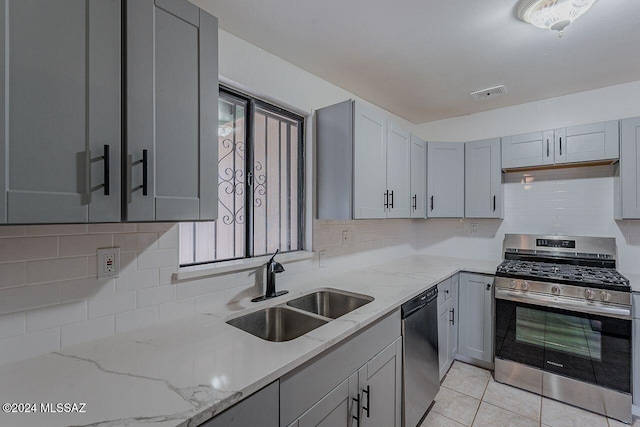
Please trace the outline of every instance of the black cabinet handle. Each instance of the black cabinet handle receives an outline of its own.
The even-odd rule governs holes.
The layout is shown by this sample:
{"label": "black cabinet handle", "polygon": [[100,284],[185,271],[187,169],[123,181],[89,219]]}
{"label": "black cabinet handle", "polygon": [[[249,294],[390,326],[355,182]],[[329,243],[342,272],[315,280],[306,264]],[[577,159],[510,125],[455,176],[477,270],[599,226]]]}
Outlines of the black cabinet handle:
{"label": "black cabinet handle", "polygon": [[359,427],[360,423],[360,419],[361,405],[360,394],[358,394],[357,397],[352,398],[353,400],[356,404],[356,415],[352,415],[352,417],[358,424]]}
{"label": "black cabinet handle", "polygon": [[449,320],[452,325],[455,325],[455,310],[456,309],[452,308],[449,310],[450,314],[450,318]]}
{"label": "black cabinet handle", "polygon": [[559,140],[559,153],[561,157],[562,154],[562,137],[560,137]]}
{"label": "black cabinet handle", "polygon": [[367,396],[367,404],[366,408],[363,404],[362,409],[367,412],[366,413],[367,418],[370,418],[370,403],[371,399],[370,390],[370,385],[367,385],[367,389],[362,391],[363,396],[362,396],[364,399],[364,395],[366,392]]}
{"label": "black cabinet handle", "polygon": [[143,176],[142,191],[144,196],[148,196],[148,150],[144,149],[143,152],[142,164],[143,170]]}
{"label": "black cabinet handle", "polygon": [[549,139],[547,139],[547,152],[546,157],[549,157],[550,154],[549,149],[550,145],[549,144]]}
{"label": "black cabinet handle", "polygon": [[413,199],[413,209],[414,211],[417,210],[417,194],[414,194]]}
{"label": "black cabinet handle", "polygon": [[390,208],[393,209],[394,207],[394,191],[391,191],[390,194],[390,200],[391,198],[390,204]]}
{"label": "black cabinet handle", "polygon": [[384,208],[387,209],[389,208],[389,194],[388,189],[386,192],[385,190],[384,196],[385,200],[384,204]]}
{"label": "black cabinet handle", "polygon": [[496,195],[493,195],[493,212],[497,211],[496,210]]}
{"label": "black cabinet handle", "polygon": [[491,290],[491,284],[487,284],[486,286],[486,290],[488,291]]}
{"label": "black cabinet handle", "polygon": [[104,170],[103,174],[104,178],[103,189],[104,190],[103,194],[106,196],[110,195],[110,145],[104,145],[104,151],[103,155],[104,165]]}
{"label": "black cabinet handle", "polygon": [[434,207],[434,198],[433,194],[430,198],[430,210],[433,211]]}

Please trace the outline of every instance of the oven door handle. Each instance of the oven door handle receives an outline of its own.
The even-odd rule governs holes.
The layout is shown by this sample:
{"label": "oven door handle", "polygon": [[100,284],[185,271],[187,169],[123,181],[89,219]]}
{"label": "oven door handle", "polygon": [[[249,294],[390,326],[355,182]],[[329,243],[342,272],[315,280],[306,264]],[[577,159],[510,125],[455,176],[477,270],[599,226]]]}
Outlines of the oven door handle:
{"label": "oven door handle", "polygon": [[500,299],[525,303],[546,307],[562,309],[569,311],[579,312],[623,319],[628,320],[632,320],[631,310],[626,308],[606,307],[598,306],[589,304],[585,301],[565,299],[558,301],[557,297],[530,293],[524,294],[517,291],[506,290],[501,288],[495,288],[495,298]]}

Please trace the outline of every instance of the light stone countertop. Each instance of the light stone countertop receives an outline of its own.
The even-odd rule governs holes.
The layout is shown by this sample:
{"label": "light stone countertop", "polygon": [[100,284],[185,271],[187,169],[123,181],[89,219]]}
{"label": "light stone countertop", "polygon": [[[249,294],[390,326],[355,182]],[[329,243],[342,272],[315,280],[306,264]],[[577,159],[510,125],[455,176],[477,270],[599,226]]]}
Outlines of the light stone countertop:
{"label": "light stone countertop", "polygon": [[623,276],[629,279],[632,292],[640,292],[640,274],[636,273],[630,273],[620,272]]}
{"label": "light stone countertop", "polygon": [[[9,402],[37,403],[46,402],[86,402],[86,413],[56,413],[0,414],[0,425],[23,426],[45,425],[50,426],[87,425],[104,427],[119,426],[193,426],[205,421],[277,379],[342,340],[398,308],[403,303],[458,271],[493,274],[500,261],[485,261],[418,255],[415,255],[309,282],[289,294],[261,304],[253,304],[243,300],[240,304],[250,308],[240,311],[223,308],[213,313],[199,314],[68,348],[36,358],[0,366],[0,403]],[[344,316],[289,342],[275,343],[265,341],[225,323],[228,318],[269,306],[281,304],[311,290],[328,287],[373,296],[374,301]]]}

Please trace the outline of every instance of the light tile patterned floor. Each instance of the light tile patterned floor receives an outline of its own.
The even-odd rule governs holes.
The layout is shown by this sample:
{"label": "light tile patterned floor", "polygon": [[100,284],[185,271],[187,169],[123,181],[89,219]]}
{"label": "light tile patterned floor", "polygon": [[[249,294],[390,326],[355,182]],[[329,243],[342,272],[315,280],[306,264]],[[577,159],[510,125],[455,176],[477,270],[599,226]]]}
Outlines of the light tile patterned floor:
{"label": "light tile patterned floor", "polygon": [[[490,371],[456,361],[447,374],[430,412],[420,427],[460,427],[465,426],[484,427],[630,427],[623,423],[512,387],[494,381]],[[633,427],[640,427],[640,419],[634,418]]]}

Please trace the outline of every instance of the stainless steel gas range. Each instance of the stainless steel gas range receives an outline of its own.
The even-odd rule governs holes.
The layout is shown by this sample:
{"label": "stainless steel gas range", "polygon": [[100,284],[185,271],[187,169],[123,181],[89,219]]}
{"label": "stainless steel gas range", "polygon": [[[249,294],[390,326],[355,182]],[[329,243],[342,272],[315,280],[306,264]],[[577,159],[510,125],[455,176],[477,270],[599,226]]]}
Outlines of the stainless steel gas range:
{"label": "stainless steel gas range", "polygon": [[495,380],[502,382],[630,423],[632,419],[632,342],[632,297],[628,280],[616,271],[616,247],[614,238],[522,235],[507,234],[504,241],[504,260],[497,269],[495,281]]}

